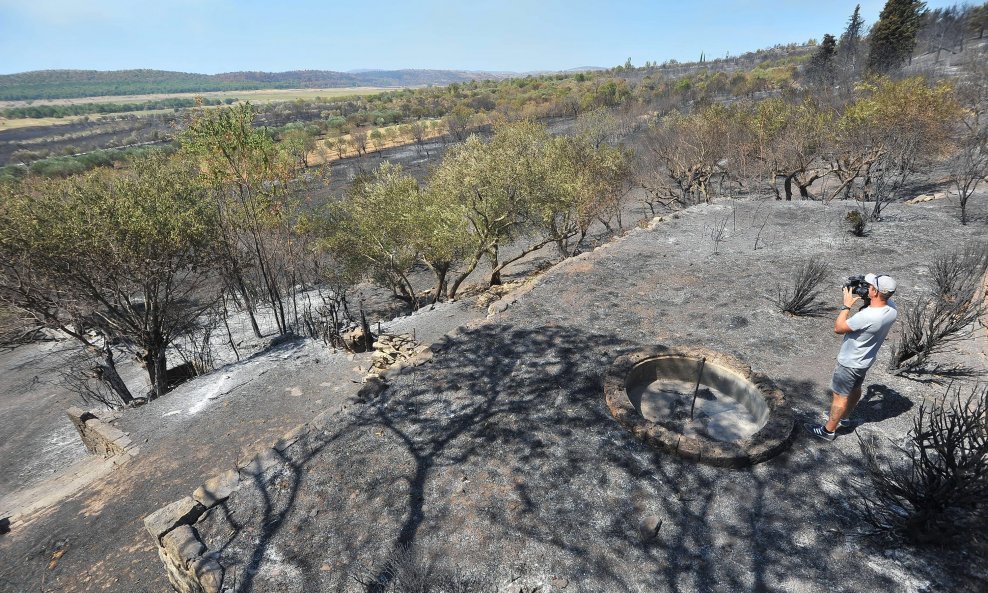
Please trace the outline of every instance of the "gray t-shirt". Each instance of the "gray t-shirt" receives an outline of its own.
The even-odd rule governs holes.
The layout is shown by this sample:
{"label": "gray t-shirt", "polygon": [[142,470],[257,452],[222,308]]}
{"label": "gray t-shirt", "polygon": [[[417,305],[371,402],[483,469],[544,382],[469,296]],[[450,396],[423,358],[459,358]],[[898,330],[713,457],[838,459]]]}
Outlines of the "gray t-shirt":
{"label": "gray t-shirt", "polygon": [[897,317],[897,311],[893,302],[889,301],[887,305],[882,307],[867,307],[847,319],[847,324],[853,331],[845,334],[837,360],[843,366],[851,368],[869,368],[874,362],[880,347]]}

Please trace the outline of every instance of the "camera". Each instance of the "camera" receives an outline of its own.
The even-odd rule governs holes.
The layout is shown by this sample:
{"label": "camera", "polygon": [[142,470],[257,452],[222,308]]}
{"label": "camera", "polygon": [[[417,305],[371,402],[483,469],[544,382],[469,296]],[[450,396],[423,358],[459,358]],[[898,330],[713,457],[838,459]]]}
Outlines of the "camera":
{"label": "camera", "polygon": [[851,292],[861,298],[865,307],[870,303],[870,299],[868,295],[869,291],[869,285],[865,280],[865,275],[853,275],[848,278],[844,286],[845,288],[849,288]]}

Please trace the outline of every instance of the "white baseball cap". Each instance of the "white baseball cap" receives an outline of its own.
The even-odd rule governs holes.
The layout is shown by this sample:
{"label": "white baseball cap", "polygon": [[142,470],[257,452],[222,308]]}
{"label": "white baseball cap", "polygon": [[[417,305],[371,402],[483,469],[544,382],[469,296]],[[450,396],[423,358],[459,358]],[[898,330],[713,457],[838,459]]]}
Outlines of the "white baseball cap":
{"label": "white baseball cap", "polygon": [[885,275],[878,275],[871,273],[865,275],[865,282],[875,287],[877,291],[886,294],[894,293],[896,289],[896,282],[892,277]]}

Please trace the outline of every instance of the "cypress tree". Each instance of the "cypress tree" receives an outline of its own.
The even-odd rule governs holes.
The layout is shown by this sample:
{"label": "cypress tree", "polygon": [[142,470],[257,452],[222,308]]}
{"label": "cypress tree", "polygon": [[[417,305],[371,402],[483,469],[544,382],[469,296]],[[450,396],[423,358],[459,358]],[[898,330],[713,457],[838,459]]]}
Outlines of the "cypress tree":
{"label": "cypress tree", "polygon": [[864,21],[860,15],[860,4],[857,4],[839,41],[837,50],[838,54],[838,58],[842,68],[849,72],[853,72],[859,67],[858,63],[858,59],[861,54],[861,41]]}
{"label": "cypress tree", "polygon": [[926,3],[918,0],[888,0],[871,32],[871,45],[868,62],[869,69],[880,73],[889,71],[899,67],[910,58],[915,45]]}
{"label": "cypress tree", "polygon": [[834,64],[834,58],[836,54],[836,41],[833,35],[829,34],[825,34],[821,43],[817,50],[812,57],[807,67],[807,77],[811,82],[826,85],[830,85],[834,84],[835,77]]}

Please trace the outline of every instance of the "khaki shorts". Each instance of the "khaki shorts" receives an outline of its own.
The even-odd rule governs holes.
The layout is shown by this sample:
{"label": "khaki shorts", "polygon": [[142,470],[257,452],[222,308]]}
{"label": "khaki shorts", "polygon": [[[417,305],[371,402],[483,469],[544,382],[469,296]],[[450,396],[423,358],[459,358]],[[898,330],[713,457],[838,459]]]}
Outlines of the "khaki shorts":
{"label": "khaki shorts", "polygon": [[846,367],[837,362],[833,375],[831,389],[836,394],[847,396],[856,388],[861,387],[868,369],[866,368],[856,368]]}

